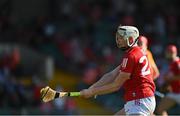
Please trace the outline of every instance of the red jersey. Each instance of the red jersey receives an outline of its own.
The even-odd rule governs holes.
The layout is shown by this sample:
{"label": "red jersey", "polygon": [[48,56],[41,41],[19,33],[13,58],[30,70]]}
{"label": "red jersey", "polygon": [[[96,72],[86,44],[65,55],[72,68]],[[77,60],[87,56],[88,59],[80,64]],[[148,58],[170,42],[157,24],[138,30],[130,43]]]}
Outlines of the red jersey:
{"label": "red jersey", "polygon": [[[174,76],[179,75],[180,75],[180,59],[178,58],[170,64],[169,68],[169,72],[173,72],[172,73]],[[172,89],[172,92],[176,93],[180,93],[180,80],[175,80],[171,82],[170,85]]]}
{"label": "red jersey", "polygon": [[130,79],[126,81],[123,85],[124,89],[125,89],[125,93],[124,97],[126,101],[128,101],[143,98],[154,96],[155,86],[152,76],[152,74],[150,70],[150,65],[145,52],[144,54],[143,51],[140,47],[136,46],[137,47],[133,47],[126,51],[122,60],[120,67],[120,72],[123,72],[130,73]]}

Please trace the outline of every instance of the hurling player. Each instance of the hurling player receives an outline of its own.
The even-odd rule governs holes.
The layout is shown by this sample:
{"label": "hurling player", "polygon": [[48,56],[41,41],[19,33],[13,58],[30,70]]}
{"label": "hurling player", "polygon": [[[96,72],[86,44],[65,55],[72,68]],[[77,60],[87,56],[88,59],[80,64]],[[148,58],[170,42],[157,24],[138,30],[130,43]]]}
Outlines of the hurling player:
{"label": "hurling player", "polygon": [[124,51],[124,54],[119,65],[113,70],[111,72],[104,74],[104,76],[98,81],[89,88],[87,89],[82,90],[81,93],[80,93],[82,97],[87,98],[92,97],[96,95],[100,95],[114,92],[119,90],[120,87],[123,87],[125,91],[124,98],[126,102],[124,106],[121,110],[116,113],[116,115],[149,115],[153,114],[156,105],[155,100],[154,94],[155,90],[155,85],[153,81],[152,75],[150,67],[150,64],[146,55],[141,48],[137,45],[137,41],[139,36],[139,32],[137,28],[133,26],[119,26],[117,30],[116,37],[116,39],[117,47]]}
{"label": "hurling player", "polygon": [[171,88],[169,92],[166,97],[163,98],[160,102],[160,103],[157,108],[157,113],[161,115],[167,115],[167,114],[166,110],[170,109],[172,107],[177,103],[180,104],[180,60],[177,54],[177,49],[175,45],[169,45],[166,50],[166,57],[169,61],[169,69],[164,78],[165,82],[166,85],[167,83],[170,87]]}

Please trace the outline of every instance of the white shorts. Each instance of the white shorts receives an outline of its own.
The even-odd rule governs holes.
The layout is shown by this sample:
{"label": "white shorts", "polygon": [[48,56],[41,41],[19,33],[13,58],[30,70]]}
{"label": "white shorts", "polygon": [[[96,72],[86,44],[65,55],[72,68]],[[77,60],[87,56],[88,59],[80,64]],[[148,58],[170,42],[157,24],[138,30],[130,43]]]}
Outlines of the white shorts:
{"label": "white shorts", "polygon": [[153,97],[149,97],[135,100],[129,101],[124,105],[124,107],[126,115],[133,115],[131,114],[140,115],[147,116],[153,114],[153,113],[155,109],[156,103],[154,95]]}
{"label": "white shorts", "polygon": [[175,100],[179,105],[180,103],[180,93],[169,93],[168,92],[167,97],[172,99]]}

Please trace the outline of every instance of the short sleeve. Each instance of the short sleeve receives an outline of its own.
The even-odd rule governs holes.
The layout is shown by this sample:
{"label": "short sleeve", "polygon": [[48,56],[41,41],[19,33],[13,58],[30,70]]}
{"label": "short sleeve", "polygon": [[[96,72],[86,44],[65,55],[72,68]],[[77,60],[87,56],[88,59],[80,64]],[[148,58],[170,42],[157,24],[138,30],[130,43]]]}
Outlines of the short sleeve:
{"label": "short sleeve", "polygon": [[135,60],[134,56],[133,55],[129,55],[125,57],[124,57],[121,62],[120,66],[120,70],[121,72],[132,73],[134,68]]}

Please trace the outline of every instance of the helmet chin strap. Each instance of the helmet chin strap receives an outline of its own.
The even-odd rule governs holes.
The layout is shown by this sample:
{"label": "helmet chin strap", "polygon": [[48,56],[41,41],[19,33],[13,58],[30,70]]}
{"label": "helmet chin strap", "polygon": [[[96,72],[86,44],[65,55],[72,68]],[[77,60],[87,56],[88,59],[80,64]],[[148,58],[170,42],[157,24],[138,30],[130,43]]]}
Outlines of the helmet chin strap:
{"label": "helmet chin strap", "polygon": [[138,40],[137,38],[134,43],[130,46],[126,47],[123,47],[119,48],[123,51],[126,51],[127,50],[133,46],[135,45]]}
{"label": "helmet chin strap", "polygon": [[120,49],[121,51],[125,51],[129,49],[131,47],[121,47]]}

